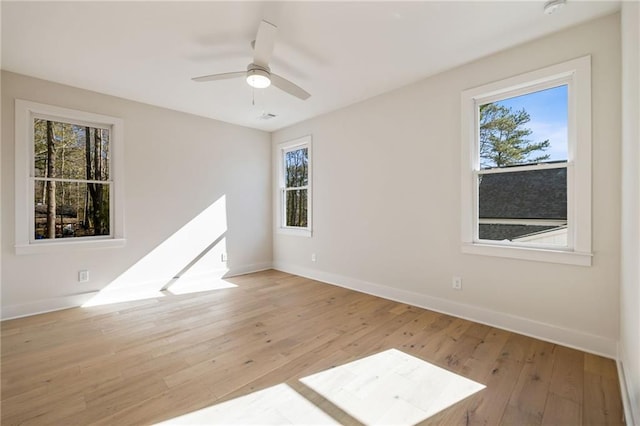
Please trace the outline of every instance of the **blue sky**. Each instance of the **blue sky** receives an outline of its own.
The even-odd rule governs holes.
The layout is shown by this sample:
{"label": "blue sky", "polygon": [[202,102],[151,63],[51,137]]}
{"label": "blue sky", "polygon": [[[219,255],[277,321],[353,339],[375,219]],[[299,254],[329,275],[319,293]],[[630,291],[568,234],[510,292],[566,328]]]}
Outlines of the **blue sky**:
{"label": "blue sky", "polygon": [[499,101],[496,104],[511,108],[515,111],[524,108],[530,115],[531,120],[525,125],[533,131],[529,138],[533,142],[539,142],[549,138],[551,146],[545,153],[551,156],[549,161],[558,160],[567,160],[567,85],[556,87]]}

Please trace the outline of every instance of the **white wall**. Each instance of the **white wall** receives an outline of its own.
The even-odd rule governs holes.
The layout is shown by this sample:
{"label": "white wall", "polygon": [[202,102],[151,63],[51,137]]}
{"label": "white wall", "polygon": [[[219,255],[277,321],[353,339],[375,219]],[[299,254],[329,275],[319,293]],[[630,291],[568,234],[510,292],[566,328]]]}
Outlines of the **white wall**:
{"label": "white wall", "polygon": [[619,354],[630,403],[627,415],[627,424],[640,424],[640,4],[636,2],[624,2],[622,6],[622,110],[622,234],[620,308],[620,350]]}
{"label": "white wall", "polygon": [[[226,230],[227,265],[232,273],[266,268],[271,265],[272,254],[270,181],[271,177],[270,134],[263,132],[31,78],[3,71],[2,82],[2,314],[4,318],[80,304],[118,278],[182,227],[221,198],[227,206],[219,202]],[[118,117],[124,119],[125,181],[125,210],[126,248],[79,250],[61,254],[14,255],[14,102],[16,98]],[[208,265],[199,266],[200,272],[224,267],[219,258],[209,256]],[[90,282],[82,285],[76,281],[79,269],[90,269]],[[173,271],[163,270],[168,276],[154,276],[158,279],[169,279],[185,265],[172,265]],[[172,262],[182,253],[183,248],[165,250]],[[152,257],[145,264],[159,270],[162,263]],[[138,284],[129,279],[128,284]]]}
{"label": "white wall", "polygon": [[[613,15],[510,49],[350,107],[274,132],[273,145],[307,134],[312,134],[314,158],[313,238],[303,238],[274,234],[274,264],[277,268],[488,323],[614,357],[618,338],[620,229],[620,15]],[[593,266],[582,267],[461,254],[460,233],[461,94],[463,90],[588,54],[592,54],[593,154]],[[450,283],[453,275],[463,277],[463,291],[453,291]],[[317,262],[310,262],[310,253],[317,253]]]}

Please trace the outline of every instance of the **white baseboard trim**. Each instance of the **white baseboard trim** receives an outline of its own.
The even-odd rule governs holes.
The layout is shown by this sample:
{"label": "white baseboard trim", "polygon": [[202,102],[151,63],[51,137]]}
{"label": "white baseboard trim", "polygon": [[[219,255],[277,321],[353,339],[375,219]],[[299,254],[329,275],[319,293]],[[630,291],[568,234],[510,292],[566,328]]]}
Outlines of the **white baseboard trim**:
{"label": "white baseboard trim", "polygon": [[274,269],[320,281],[395,301],[458,317],[536,338],[609,358],[616,359],[617,341],[612,339],[517,316],[422,294],[326,272],[306,268],[283,262],[273,262]]}
{"label": "white baseboard trim", "polygon": [[272,262],[261,262],[257,263],[239,266],[232,266],[229,270],[223,277],[230,277],[263,271],[265,270],[272,269],[273,265]]}
{"label": "white baseboard trim", "polygon": [[[0,310],[0,321],[8,320],[50,312],[81,306],[100,293],[100,291],[90,291],[77,294],[70,295],[46,299],[42,299],[14,305],[3,306]],[[272,262],[263,262],[259,263],[235,266],[224,273],[224,277],[231,277],[266,270],[272,268]],[[142,283],[136,286],[137,291],[144,288],[158,291],[166,282],[162,282]],[[223,273],[219,273],[218,277]]]}
{"label": "white baseboard trim", "polygon": [[88,301],[93,297],[99,293],[99,291],[92,291],[84,293],[46,299],[42,299],[15,305],[3,306],[1,310],[0,317],[1,321],[35,315],[50,312],[72,308],[80,306]]}
{"label": "white baseboard trim", "polygon": [[620,386],[623,406],[626,425],[634,426],[635,425],[640,425],[640,407],[633,402],[637,400],[632,393],[632,389],[627,385],[632,381],[627,379],[626,371],[624,366],[628,364],[628,360],[625,359],[624,355],[624,351],[619,344],[618,349],[617,367]]}

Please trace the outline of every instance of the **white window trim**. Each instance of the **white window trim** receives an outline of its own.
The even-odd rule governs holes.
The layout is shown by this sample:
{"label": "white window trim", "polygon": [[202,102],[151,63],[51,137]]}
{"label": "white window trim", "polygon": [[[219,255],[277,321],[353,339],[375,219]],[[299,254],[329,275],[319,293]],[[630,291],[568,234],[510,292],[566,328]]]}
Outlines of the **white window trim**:
{"label": "white window trim", "polygon": [[[124,231],[124,205],[123,186],[124,166],[123,143],[123,121],[118,118],[17,99],[15,104],[15,250],[17,255],[28,254],[51,253],[69,250],[120,247],[125,246]],[[106,236],[41,240],[32,240],[34,215],[33,206],[33,182],[31,178],[33,166],[33,120],[35,116],[46,117],[64,122],[88,124],[94,127],[110,128],[111,165],[110,169],[111,179],[110,209],[111,215],[111,236]]]}
{"label": "white window trim", "polygon": [[[591,56],[587,56],[471,89],[462,92],[462,101],[461,232],[463,253],[503,257],[526,260],[590,266],[592,261],[591,238]],[[478,211],[478,199],[476,179],[476,172],[479,168],[479,145],[477,127],[478,105],[561,84],[568,84],[568,134],[567,192],[568,248],[535,247],[518,244],[480,240],[477,235]]]}
{"label": "white window trim", "polygon": [[[277,145],[276,150],[278,177],[278,186],[277,191],[278,203],[276,230],[278,234],[308,237],[312,237],[312,185],[313,168],[312,139],[310,134],[293,140],[282,143]],[[285,226],[285,203],[284,194],[285,190],[284,171],[284,153],[299,149],[304,147],[308,147],[308,174],[307,197],[307,228]]]}

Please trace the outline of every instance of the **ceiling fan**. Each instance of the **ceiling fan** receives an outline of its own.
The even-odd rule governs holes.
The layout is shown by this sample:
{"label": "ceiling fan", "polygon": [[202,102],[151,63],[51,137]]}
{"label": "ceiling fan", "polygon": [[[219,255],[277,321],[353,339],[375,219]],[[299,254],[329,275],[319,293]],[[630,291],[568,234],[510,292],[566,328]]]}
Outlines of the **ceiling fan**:
{"label": "ceiling fan", "polygon": [[204,82],[242,77],[246,77],[247,84],[255,88],[265,88],[272,84],[281,90],[302,100],[305,100],[311,96],[308,92],[298,86],[290,81],[274,73],[272,73],[268,64],[272,54],[274,47],[277,30],[276,26],[262,19],[258,30],[255,41],[251,43],[254,50],[253,62],[248,65],[246,71],[229,72],[225,73],[215,74],[192,78],[196,82]]}

